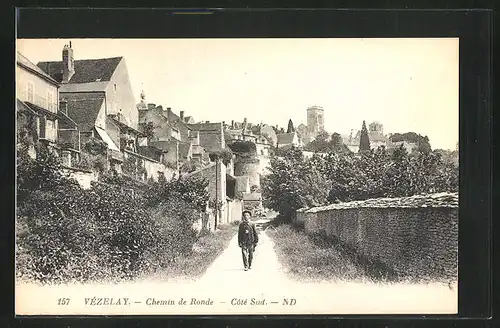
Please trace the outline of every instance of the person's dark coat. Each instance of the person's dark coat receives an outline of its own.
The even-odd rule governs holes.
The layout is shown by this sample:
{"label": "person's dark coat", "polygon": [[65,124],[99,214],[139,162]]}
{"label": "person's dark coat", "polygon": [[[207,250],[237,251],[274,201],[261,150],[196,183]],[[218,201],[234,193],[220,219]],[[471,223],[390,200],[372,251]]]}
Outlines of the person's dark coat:
{"label": "person's dark coat", "polygon": [[241,246],[249,246],[256,245],[258,242],[259,238],[254,224],[249,222],[243,222],[239,224],[238,239],[238,244]]}

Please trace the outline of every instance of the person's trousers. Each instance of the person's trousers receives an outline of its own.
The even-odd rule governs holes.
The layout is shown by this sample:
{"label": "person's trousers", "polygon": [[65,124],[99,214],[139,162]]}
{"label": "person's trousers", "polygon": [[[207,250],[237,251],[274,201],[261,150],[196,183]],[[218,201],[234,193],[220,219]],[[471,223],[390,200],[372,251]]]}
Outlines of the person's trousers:
{"label": "person's trousers", "polygon": [[244,245],[242,248],[242,255],[244,267],[247,268],[251,267],[252,263],[254,250],[254,246],[253,245],[249,245],[249,246]]}

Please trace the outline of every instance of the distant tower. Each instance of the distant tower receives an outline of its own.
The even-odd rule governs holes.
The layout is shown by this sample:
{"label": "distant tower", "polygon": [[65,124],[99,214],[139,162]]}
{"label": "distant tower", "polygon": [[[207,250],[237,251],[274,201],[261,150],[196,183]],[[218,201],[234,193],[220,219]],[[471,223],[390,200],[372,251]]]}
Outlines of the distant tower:
{"label": "distant tower", "polygon": [[308,132],[314,135],[315,136],[320,132],[324,131],[324,110],[322,107],[318,106],[312,106],[308,108],[307,109],[307,126]]}
{"label": "distant tower", "polygon": [[372,122],[369,126],[369,132],[381,132],[379,133],[383,134],[383,125],[381,123],[377,122]]}

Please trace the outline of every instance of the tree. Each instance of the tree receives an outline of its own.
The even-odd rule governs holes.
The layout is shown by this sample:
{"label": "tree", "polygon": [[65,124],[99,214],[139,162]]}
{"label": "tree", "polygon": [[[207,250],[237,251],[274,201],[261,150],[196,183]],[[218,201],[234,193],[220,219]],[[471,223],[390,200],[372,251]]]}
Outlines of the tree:
{"label": "tree", "polygon": [[290,220],[297,209],[304,207],[318,206],[326,203],[327,198],[330,187],[330,182],[312,162],[305,159],[300,149],[293,147],[284,151],[283,157],[272,157],[270,166],[271,174],[262,178],[261,183],[264,202],[264,206],[278,211],[285,220]]}
{"label": "tree", "polygon": [[343,142],[342,136],[338,133],[333,133],[328,143],[328,147],[330,151],[335,152],[351,152],[348,148]]}
{"label": "tree", "polygon": [[291,133],[296,131],[295,130],[293,123],[291,119],[289,119],[288,124],[287,133]]}
{"label": "tree", "polygon": [[213,161],[220,159],[222,161],[224,165],[226,165],[230,163],[233,157],[233,154],[230,148],[220,148],[220,149],[212,151],[209,154],[210,159]]}
{"label": "tree", "polygon": [[320,131],[322,132],[319,132],[315,139],[308,144],[305,149],[309,151],[318,152],[328,152],[330,148],[329,141],[330,137],[328,133],[324,131]]}
{"label": "tree", "polygon": [[363,121],[362,126],[360,137],[360,143],[359,150],[360,152],[365,151],[369,151],[371,147],[370,148],[370,143],[365,121]]}
{"label": "tree", "polygon": [[143,131],[147,138],[150,140],[154,137],[155,133],[155,129],[159,127],[159,126],[150,121],[151,122],[147,122],[143,127]]}
{"label": "tree", "polygon": [[236,141],[232,143],[227,145],[229,149],[233,152],[237,154],[242,153],[256,153],[256,146],[254,142],[248,141]]}
{"label": "tree", "polygon": [[418,149],[417,147],[418,152],[429,153],[432,151],[428,136],[423,136],[414,132],[408,132],[406,133],[396,133],[392,135],[391,134],[390,140],[393,142],[399,142],[404,141],[409,143],[413,143],[418,145]]}

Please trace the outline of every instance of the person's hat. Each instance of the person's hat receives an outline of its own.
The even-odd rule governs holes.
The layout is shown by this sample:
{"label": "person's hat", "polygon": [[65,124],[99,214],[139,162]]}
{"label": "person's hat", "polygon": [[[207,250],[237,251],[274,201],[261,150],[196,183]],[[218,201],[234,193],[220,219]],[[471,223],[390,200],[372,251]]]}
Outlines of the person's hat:
{"label": "person's hat", "polygon": [[244,210],[242,213],[243,216],[246,212],[247,213],[251,216],[252,215],[251,211],[247,210]]}

